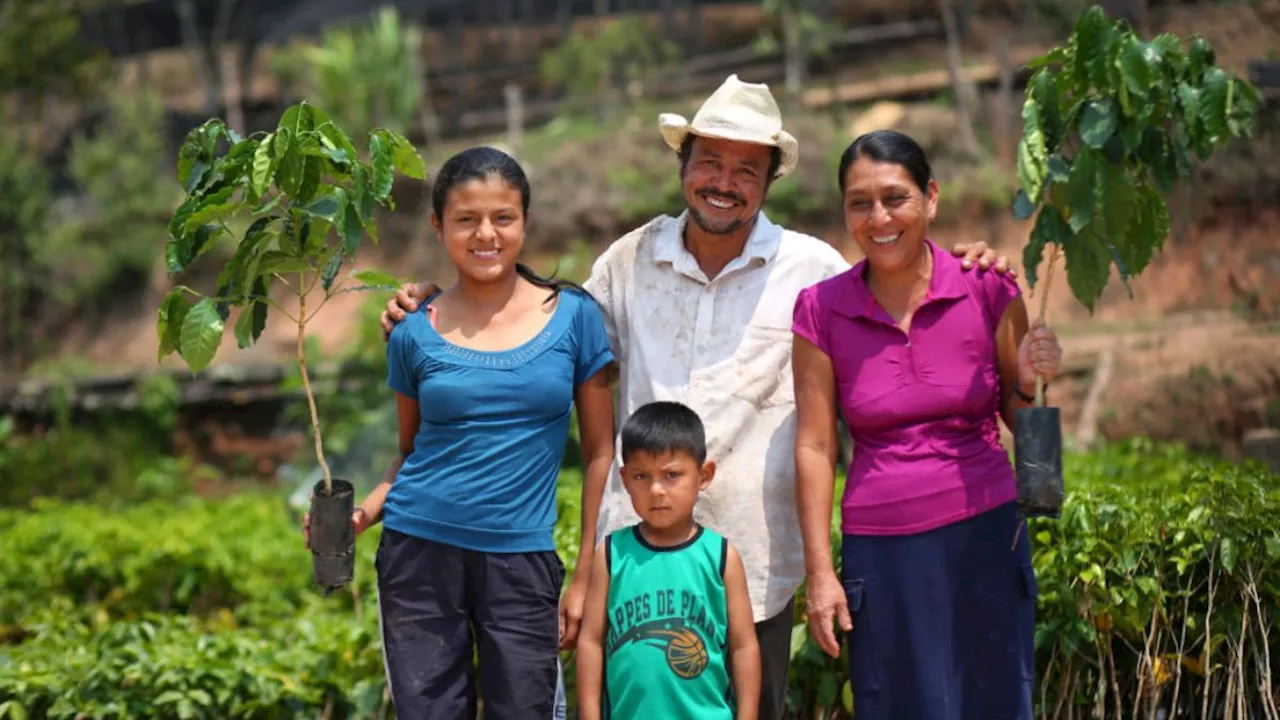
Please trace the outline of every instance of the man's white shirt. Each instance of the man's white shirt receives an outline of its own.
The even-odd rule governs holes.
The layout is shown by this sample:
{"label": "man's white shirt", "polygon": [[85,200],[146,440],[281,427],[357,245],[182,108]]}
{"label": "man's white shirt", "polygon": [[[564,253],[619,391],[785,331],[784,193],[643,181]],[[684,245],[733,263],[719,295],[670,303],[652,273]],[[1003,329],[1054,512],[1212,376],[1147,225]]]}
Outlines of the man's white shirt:
{"label": "man's white shirt", "polygon": [[[708,279],[682,242],[687,212],[678,217],[660,216],[615,241],[598,259],[585,286],[600,305],[620,371],[618,427],[642,404],[663,400],[681,401],[697,412],[705,425],[709,459],[716,461],[717,475],[694,508],[697,520],[723,535],[736,547],[744,563],[756,623],[782,612],[804,577],[803,550],[795,501],[795,407],[791,362],[793,305],[800,290],[848,269],[850,264],[829,243],[774,225],[762,211],[741,255],[730,262],[715,278]],[[597,538],[639,520],[619,479],[619,457],[615,457],[602,502]]]}

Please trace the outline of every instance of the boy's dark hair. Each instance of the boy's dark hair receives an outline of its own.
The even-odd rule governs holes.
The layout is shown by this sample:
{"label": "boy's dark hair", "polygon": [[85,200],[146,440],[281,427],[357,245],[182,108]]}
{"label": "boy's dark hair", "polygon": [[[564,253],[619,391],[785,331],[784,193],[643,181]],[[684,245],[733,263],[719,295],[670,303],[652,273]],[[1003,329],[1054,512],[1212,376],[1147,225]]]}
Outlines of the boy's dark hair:
{"label": "boy's dark hair", "polygon": [[705,461],[707,456],[704,427],[697,413],[682,403],[670,401],[660,401],[646,404],[635,411],[624,424],[620,433],[622,457],[624,465],[635,452],[658,454],[666,452],[683,452],[693,457],[700,467]]}

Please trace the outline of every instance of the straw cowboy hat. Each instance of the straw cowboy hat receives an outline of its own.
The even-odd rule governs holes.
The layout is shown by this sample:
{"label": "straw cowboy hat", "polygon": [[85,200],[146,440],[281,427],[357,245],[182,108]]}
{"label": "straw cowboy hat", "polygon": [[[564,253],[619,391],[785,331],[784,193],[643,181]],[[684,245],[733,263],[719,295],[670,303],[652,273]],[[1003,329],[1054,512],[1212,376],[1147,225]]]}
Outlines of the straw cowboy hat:
{"label": "straw cowboy hat", "polygon": [[781,151],[781,162],[774,178],[780,178],[791,172],[796,166],[798,159],[798,143],[793,136],[782,129],[780,110],[765,83],[744,83],[733,73],[706,100],[690,122],[678,114],[664,113],[659,116],[660,131],[667,144],[678,151],[688,134],[778,147]]}

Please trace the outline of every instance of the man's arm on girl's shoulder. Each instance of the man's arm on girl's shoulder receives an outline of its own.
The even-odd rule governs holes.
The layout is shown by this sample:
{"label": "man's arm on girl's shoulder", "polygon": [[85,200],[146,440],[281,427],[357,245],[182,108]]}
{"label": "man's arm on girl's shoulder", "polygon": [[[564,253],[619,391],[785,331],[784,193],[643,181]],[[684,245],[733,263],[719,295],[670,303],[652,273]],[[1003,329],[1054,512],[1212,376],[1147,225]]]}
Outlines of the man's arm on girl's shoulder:
{"label": "man's arm on girl's shoulder", "polygon": [[729,626],[728,632],[731,655],[732,680],[737,704],[735,717],[739,720],[753,720],[757,719],[761,679],[761,660],[744,567],[740,555],[730,543],[727,553],[724,578]]}
{"label": "man's arm on girl's shoulder", "polygon": [[604,653],[603,643],[605,635],[609,577],[605,548],[607,539],[597,545],[591,561],[591,570],[586,600],[577,641],[576,660],[579,720],[599,720],[602,716]]}

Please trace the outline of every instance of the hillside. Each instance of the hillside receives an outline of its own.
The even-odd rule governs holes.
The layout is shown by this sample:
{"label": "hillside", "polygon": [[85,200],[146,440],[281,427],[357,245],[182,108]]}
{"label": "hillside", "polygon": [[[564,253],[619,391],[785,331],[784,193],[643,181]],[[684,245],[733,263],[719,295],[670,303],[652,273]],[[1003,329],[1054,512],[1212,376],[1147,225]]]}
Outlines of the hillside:
{"label": "hillside", "polygon": [[[1084,404],[1093,362],[1106,349],[1115,356],[1112,384],[1101,407],[1089,410],[1105,433],[1119,435],[1142,431],[1183,437],[1201,434],[1210,445],[1237,442],[1242,429],[1280,420],[1280,348],[1275,329],[1280,300],[1280,140],[1272,108],[1256,142],[1236,149],[1200,172],[1191,190],[1173,200],[1176,227],[1163,255],[1133,284],[1133,299],[1115,282],[1092,317],[1073,300],[1064,281],[1052,285],[1047,317],[1064,337],[1068,364],[1086,369],[1056,392],[1072,428]],[[581,279],[590,261],[608,242],[658,211],[679,209],[671,196],[676,163],[656,132],[656,113],[668,110],[693,112],[699,99],[691,97],[680,107],[642,105],[622,111],[607,123],[566,117],[526,134],[521,154],[535,186],[529,247],[534,265]],[[802,168],[772,189],[769,213],[792,227],[825,238],[854,261],[858,250],[845,240],[835,209],[833,159],[856,132],[888,124],[911,133],[927,147],[944,188],[944,209],[933,236],[943,244],[984,239],[1021,266],[1020,251],[1030,227],[1008,217],[1011,181],[996,141],[997,157],[977,164],[955,155],[953,148],[955,114],[944,97],[788,113],[787,125],[801,141]],[[1280,46],[1278,0],[1253,5],[1180,5],[1158,15],[1155,31],[1202,32],[1219,50],[1220,61],[1243,75],[1246,62]],[[154,310],[168,285],[159,266],[132,311],[103,326],[67,328],[58,360],[105,370],[142,369],[155,366]],[[407,183],[398,189],[399,212],[380,220],[382,245],[360,262],[411,279],[451,280],[426,220],[428,186]],[[911,43],[813,82],[817,87],[877,78],[891,96],[894,79],[942,67],[943,47],[933,40]],[[333,300],[312,332],[325,354],[343,354],[374,319],[381,298],[352,293]],[[294,346],[293,328],[274,321],[257,347],[239,351],[229,332],[217,363],[256,363],[289,360]],[[1002,21],[976,21],[965,60],[975,63],[991,58],[989,44],[1009,27]],[[465,143],[453,143],[428,154],[431,166]],[[1014,53],[1036,47],[1030,42],[1012,47]],[[984,95],[989,112],[995,99]]]}

